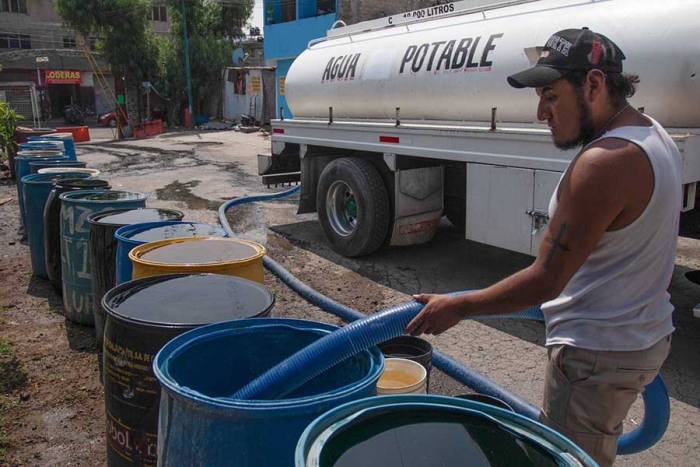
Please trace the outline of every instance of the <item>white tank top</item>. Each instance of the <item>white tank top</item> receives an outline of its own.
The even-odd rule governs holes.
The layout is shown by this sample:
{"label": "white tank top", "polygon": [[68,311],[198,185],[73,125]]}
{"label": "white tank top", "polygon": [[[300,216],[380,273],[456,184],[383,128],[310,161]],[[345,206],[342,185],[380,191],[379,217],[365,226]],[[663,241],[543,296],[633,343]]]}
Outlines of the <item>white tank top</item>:
{"label": "white tank top", "polygon": [[[601,138],[616,138],[630,141],[644,150],[652,166],[655,180],[653,193],[643,213],[629,225],[619,230],[605,233],[588,258],[568,283],[558,298],[544,304],[542,308],[546,324],[546,346],[561,344],[599,351],[633,351],[647,349],[674,330],[671,317],[673,309],[667,289],[674,269],[680,211],[682,206],[681,159],[678,149],[665,130],[653,119],[651,127],[637,126],[620,127],[604,134]],[[550,200],[549,213],[552,218],[558,205],[558,186]]]}

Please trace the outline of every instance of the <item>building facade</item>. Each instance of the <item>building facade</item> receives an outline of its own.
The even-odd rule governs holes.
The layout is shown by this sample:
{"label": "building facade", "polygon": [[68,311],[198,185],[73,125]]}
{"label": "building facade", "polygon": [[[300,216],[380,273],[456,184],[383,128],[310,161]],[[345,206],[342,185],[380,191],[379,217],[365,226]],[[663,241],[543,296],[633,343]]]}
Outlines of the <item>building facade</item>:
{"label": "building facade", "polygon": [[[98,37],[81,38],[74,31],[65,27],[63,20],[57,12],[53,0],[0,0],[0,83],[33,83],[38,91],[41,110],[41,119],[62,118],[63,107],[74,102],[91,113],[98,114],[115,109],[114,80],[108,65],[95,50]],[[168,11],[162,3],[154,1],[151,17],[153,29],[156,33],[168,34],[170,26]]]}

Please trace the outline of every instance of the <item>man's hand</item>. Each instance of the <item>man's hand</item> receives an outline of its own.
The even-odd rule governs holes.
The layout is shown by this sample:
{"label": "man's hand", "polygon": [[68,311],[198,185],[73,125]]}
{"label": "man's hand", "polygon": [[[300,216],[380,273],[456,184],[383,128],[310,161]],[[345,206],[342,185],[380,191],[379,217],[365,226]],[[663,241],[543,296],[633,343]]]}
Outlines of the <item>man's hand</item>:
{"label": "man's hand", "polygon": [[413,295],[416,300],[425,304],[423,310],[407,325],[405,332],[412,335],[429,334],[437,335],[456,325],[461,321],[462,317],[458,304],[454,297],[449,295],[427,294]]}

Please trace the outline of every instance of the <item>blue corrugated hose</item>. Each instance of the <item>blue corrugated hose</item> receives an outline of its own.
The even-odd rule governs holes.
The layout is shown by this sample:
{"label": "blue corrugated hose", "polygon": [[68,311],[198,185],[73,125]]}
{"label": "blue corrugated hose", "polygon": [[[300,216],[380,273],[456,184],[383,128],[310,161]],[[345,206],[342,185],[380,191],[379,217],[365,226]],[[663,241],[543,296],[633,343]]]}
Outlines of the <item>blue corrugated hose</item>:
{"label": "blue corrugated hose", "polygon": [[[402,335],[406,325],[419,313],[423,306],[421,302],[413,301],[391,307],[368,316],[326,297],[299,280],[268,256],[263,259],[264,266],[304,298],[325,311],[333,313],[350,324],[321,339],[282,362],[241,389],[232,397],[242,399],[270,399],[282,397],[333,366],[360,351],[392,338]],[[667,428],[670,416],[670,400],[663,380],[660,375],[644,390],[645,417],[636,429],[623,435],[618,442],[618,454],[633,454],[649,448],[661,439]],[[478,392],[498,398],[509,404],[517,413],[536,420],[540,417],[538,408],[479,373],[436,349],[433,353],[433,361],[445,373]],[[257,201],[281,198],[299,192],[300,186],[280,193],[239,198],[224,203],[219,210],[219,220],[230,236],[235,236],[226,217],[227,210],[234,206]],[[476,317],[470,319],[499,318],[521,318],[539,320],[544,319],[538,306],[520,312],[504,315]]]}

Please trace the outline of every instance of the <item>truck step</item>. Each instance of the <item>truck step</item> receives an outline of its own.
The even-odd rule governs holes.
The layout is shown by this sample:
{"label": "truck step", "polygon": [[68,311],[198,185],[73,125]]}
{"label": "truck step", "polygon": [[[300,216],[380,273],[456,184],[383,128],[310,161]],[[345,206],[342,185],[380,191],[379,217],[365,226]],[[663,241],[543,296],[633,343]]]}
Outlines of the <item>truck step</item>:
{"label": "truck step", "polygon": [[293,182],[296,186],[300,183],[301,179],[301,172],[291,172],[289,173],[284,173],[265,175],[262,176],[262,183],[269,188],[273,185],[276,187],[279,185],[285,186],[286,184],[290,186]]}

